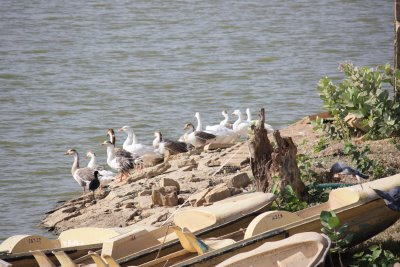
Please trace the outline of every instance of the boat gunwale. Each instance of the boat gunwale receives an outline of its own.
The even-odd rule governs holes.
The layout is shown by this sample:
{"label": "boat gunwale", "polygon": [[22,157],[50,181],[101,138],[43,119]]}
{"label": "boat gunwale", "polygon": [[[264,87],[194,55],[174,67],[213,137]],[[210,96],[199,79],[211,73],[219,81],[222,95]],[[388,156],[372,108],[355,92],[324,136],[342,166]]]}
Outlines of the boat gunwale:
{"label": "boat gunwale", "polygon": [[[52,251],[63,251],[68,254],[69,253],[74,253],[80,251],[86,250],[101,249],[102,245],[102,243],[96,243],[98,244],[82,245],[77,246],[62,248],[56,248],[39,250],[41,251],[47,255],[52,255]],[[4,260],[11,259],[19,258],[22,259],[26,259],[33,258],[33,254],[32,253],[28,251],[28,252],[11,253],[5,252],[4,254],[0,254],[0,259]]]}
{"label": "boat gunwale", "polygon": [[[233,244],[220,249],[208,252],[202,255],[200,255],[190,258],[171,266],[176,267],[190,266],[194,264],[199,264],[225,254],[233,251],[239,248],[245,247],[261,241],[268,238],[284,233],[285,234],[285,238],[289,237],[289,231],[294,228],[299,227],[302,225],[307,224],[316,220],[320,216],[314,215],[314,216],[294,222],[275,228],[266,231],[246,239],[241,240]],[[369,203],[377,201],[384,201],[377,197],[375,198],[369,198],[347,205],[349,206],[333,209],[337,214],[338,216],[342,213]]]}
{"label": "boat gunwale", "polygon": [[[269,202],[264,205],[258,209],[252,212],[239,217],[234,220],[225,222],[216,226],[214,225],[199,230],[193,233],[197,236],[201,236],[206,235],[221,228],[225,228],[231,224],[237,223],[249,217],[256,217],[260,215],[265,212],[264,209],[269,206],[273,202]],[[169,248],[176,245],[180,245],[179,239],[174,239],[163,244],[158,245],[142,250],[130,255],[128,255],[122,258],[118,259],[118,263],[123,264],[133,260],[136,260],[144,256],[149,255],[158,251],[162,245],[162,249]]]}

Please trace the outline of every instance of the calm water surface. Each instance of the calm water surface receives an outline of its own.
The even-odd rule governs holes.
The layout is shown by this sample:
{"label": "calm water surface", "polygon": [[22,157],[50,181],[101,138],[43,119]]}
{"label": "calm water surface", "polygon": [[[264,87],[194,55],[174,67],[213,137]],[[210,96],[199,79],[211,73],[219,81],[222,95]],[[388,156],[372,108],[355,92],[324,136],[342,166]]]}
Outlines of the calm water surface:
{"label": "calm water surface", "polygon": [[[267,122],[278,128],[304,116],[321,110],[321,103],[316,91],[317,80],[325,75],[340,78],[337,68],[339,62],[349,60],[358,65],[374,66],[392,61],[393,44],[392,1],[329,1],[325,0],[303,1],[260,0],[246,1],[123,1],[25,1],[1,0],[0,19],[0,185],[1,214],[0,219],[0,241],[12,235],[26,233],[45,233],[36,227],[41,217],[59,201],[80,195],[81,189],[70,175],[71,157],[62,155],[68,148],[75,148],[83,154],[90,148],[98,154],[100,163],[105,164],[105,150],[99,145],[106,137],[106,129],[128,125],[133,126],[140,141],[150,145],[154,130],[161,129],[168,138],[178,137],[185,122],[194,120],[194,112],[201,112],[205,125],[218,123],[222,118],[220,113],[223,108],[229,110],[251,108],[254,114],[262,107],[267,108]],[[117,135],[117,144],[122,145],[124,135]],[[87,163],[81,158],[82,165]]]}

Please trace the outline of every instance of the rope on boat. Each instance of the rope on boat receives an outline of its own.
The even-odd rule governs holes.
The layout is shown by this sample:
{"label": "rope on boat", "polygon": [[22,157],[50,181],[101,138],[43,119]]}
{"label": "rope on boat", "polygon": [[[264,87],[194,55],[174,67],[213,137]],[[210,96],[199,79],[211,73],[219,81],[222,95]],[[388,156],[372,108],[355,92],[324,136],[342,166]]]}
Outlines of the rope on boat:
{"label": "rope on boat", "polygon": [[168,234],[168,232],[170,225],[168,225],[165,233],[163,241],[158,251],[155,259],[157,259],[159,256],[162,248],[165,242],[167,234]]}

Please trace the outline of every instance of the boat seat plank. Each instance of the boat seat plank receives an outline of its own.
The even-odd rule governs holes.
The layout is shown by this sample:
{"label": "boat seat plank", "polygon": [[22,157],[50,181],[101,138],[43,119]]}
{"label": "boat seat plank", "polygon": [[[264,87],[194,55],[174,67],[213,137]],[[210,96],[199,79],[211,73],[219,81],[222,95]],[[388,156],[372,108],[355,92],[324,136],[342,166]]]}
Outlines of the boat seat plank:
{"label": "boat seat plank", "polygon": [[30,251],[31,253],[34,257],[40,267],[56,267],[56,265],[49,259],[45,253],[39,250],[34,250],[36,251]]}
{"label": "boat seat plank", "polygon": [[108,264],[108,267],[121,267],[119,263],[111,256],[106,254],[103,254],[102,256],[107,264]]}
{"label": "boat seat plank", "polygon": [[105,262],[104,261],[101,256],[94,252],[90,251],[89,250],[88,255],[90,255],[94,262],[97,266],[98,267],[108,267],[107,263]]}
{"label": "boat seat plank", "polygon": [[63,251],[52,251],[53,255],[54,254],[61,265],[63,267],[77,267],[77,266],[73,260]]}

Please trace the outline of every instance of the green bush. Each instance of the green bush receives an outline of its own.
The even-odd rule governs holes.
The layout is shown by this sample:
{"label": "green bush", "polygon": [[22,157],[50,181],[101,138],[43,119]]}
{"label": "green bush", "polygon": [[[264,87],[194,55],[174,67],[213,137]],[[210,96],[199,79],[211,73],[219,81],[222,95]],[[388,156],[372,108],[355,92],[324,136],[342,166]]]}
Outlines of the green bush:
{"label": "green bush", "polygon": [[333,211],[322,211],[320,214],[320,221],[322,226],[321,231],[329,237],[331,241],[331,245],[330,252],[333,253],[337,253],[339,260],[341,266],[344,266],[341,258],[341,254],[345,252],[347,247],[353,239],[354,234],[349,231],[349,226],[347,223],[340,225],[340,221],[335,212]]}
{"label": "green bush", "polygon": [[286,185],[281,192],[278,188],[278,184],[275,184],[272,189],[271,192],[279,196],[278,197],[275,201],[276,207],[274,204],[272,208],[275,209],[283,210],[291,212],[295,212],[303,209],[307,207],[307,203],[299,199],[293,189],[290,185]]}
{"label": "green bush", "polygon": [[[330,79],[326,77],[320,80],[318,84],[318,91],[323,104],[324,108],[331,113],[334,119],[332,123],[326,129],[330,134],[330,136],[335,138],[346,139],[350,138],[353,133],[345,121],[345,117],[350,114],[355,116],[361,119],[363,126],[367,127],[366,137],[370,139],[382,139],[399,133],[400,127],[400,116],[399,103],[394,101],[389,92],[390,87],[393,83],[393,71],[388,63],[384,66],[379,66],[376,70],[366,67],[355,67],[350,63],[345,63],[340,65],[339,69],[343,72],[345,76],[344,80],[336,85]],[[400,71],[396,71],[396,76],[400,79]]]}
{"label": "green bush", "polygon": [[369,252],[369,254],[367,250],[359,253],[354,254],[352,258],[353,260],[352,264],[349,266],[354,266],[354,267],[358,266],[375,267],[386,267],[393,266],[393,264],[400,261],[400,257],[394,255],[391,251],[382,249],[381,245],[373,245],[368,248]]}

